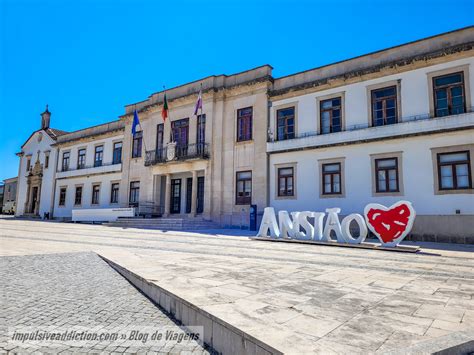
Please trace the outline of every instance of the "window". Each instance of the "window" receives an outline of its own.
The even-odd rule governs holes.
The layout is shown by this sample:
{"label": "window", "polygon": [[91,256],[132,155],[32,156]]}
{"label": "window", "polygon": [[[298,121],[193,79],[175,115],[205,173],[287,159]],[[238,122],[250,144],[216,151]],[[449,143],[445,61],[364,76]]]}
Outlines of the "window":
{"label": "window", "polygon": [[205,142],[205,138],[206,120],[206,116],[205,114],[203,115],[198,115],[197,120],[197,131],[196,142],[198,145],[198,150],[203,148],[203,146]]}
{"label": "window", "polygon": [[75,200],[74,204],[77,205],[81,205],[82,203],[82,186],[77,186],[75,192]]}
{"label": "window", "polygon": [[342,127],[341,120],[341,97],[320,101],[320,120],[321,134],[324,134],[336,132],[340,132]]}
{"label": "window", "polygon": [[139,199],[140,183],[139,181],[132,181],[134,182],[130,182],[130,192],[129,201],[130,205],[138,206]]}
{"label": "window", "polygon": [[328,164],[322,164],[322,171],[323,193],[324,195],[335,194],[341,194],[341,163],[332,163]]}
{"label": "window", "polygon": [[143,132],[141,131],[138,132],[137,131],[133,137],[132,148],[132,158],[138,158],[142,156],[142,142]]}
{"label": "window", "polygon": [[45,154],[45,161],[44,166],[46,170],[49,166],[49,154],[47,151]]}
{"label": "window", "polygon": [[241,109],[237,110],[237,142],[252,140],[252,130],[253,108],[251,107]]}
{"label": "window", "polygon": [[278,168],[278,196],[294,196],[294,171],[293,167],[290,167],[286,168]]}
{"label": "window", "polygon": [[78,154],[78,158],[77,169],[81,169],[85,168],[86,162],[86,149],[79,149]]}
{"label": "window", "polygon": [[62,171],[67,171],[69,169],[70,157],[70,152],[65,152],[63,153],[62,162]]}
{"label": "window", "polygon": [[93,185],[92,188],[92,197],[91,204],[99,204],[100,186],[101,185]]}
{"label": "window", "polygon": [[95,147],[94,163],[94,167],[97,167],[102,166],[103,158],[103,152],[104,148],[103,145],[101,145]]}
{"label": "window", "polygon": [[122,161],[122,149],[123,143],[121,142],[115,142],[113,146],[113,164],[120,164]]}
{"label": "window", "polygon": [[459,72],[451,74],[435,77],[433,79],[433,85],[435,109],[435,116],[438,117],[449,115],[464,113],[465,111],[465,101],[464,78],[463,72]]}
{"label": "window", "polygon": [[111,186],[111,194],[110,203],[118,203],[119,193],[119,183],[112,183]]}
{"label": "window", "polygon": [[291,139],[295,138],[295,107],[291,107],[277,110],[277,140],[284,140]]}
{"label": "window", "polygon": [[381,126],[386,125],[393,124],[397,123],[397,90],[396,86],[388,87],[371,91],[372,103],[372,126]]}
{"label": "window", "polygon": [[470,156],[469,151],[462,151],[458,152],[446,153],[437,154],[439,190],[456,190],[472,188],[472,181],[470,163]]}
{"label": "window", "polygon": [[171,122],[172,136],[178,147],[184,147],[188,145],[189,122],[189,118],[186,118],[177,120]]}
{"label": "window", "polygon": [[61,189],[60,187],[59,200],[59,206],[63,206],[65,205],[66,197],[66,187],[62,187]]}
{"label": "window", "polygon": [[161,156],[160,152],[161,153],[163,149],[164,135],[164,124],[162,123],[157,125],[157,131],[156,144],[156,148],[157,156]]}
{"label": "window", "polygon": [[396,158],[387,158],[385,159],[375,159],[376,188],[376,192],[399,192],[398,159]]}
{"label": "window", "polygon": [[31,158],[28,157],[26,161],[26,170],[29,171],[31,167]]}
{"label": "window", "polygon": [[251,202],[252,186],[252,171],[247,171],[243,172],[236,172],[236,205],[244,205],[252,203]]}

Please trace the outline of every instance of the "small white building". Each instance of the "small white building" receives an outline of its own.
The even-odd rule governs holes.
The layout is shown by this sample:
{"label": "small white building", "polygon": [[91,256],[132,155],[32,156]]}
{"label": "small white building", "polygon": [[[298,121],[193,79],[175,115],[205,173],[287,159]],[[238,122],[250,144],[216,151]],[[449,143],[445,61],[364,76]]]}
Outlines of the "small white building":
{"label": "small white building", "polygon": [[55,179],[55,169],[57,158],[57,150],[51,147],[60,136],[68,133],[50,127],[50,120],[51,114],[46,106],[46,110],[41,115],[41,124],[40,129],[32,133],[22,146],[20,152],[16,154],[20,158],[18,174],[17,195],[16,199],[17,203],[15,216],[39,216],[43,217],[47,214],[51,215],[53,208],[53,187]]}
{"label": "small white building", "polygon": [[117,207],[121,205],[119,190],[122,171],[122,151],[124,124],[120,120],[69,133],[49,127],[51,114],[46,107],[46,111],[42,113],[41,128],[30,135],[18,154],[20,158],[16,201],[17,200],[16,216],[23,216],[48,218],[71,219],[73,209]]}
{"label": "small white building", "polygon": [[401,199],[411,201],[418,212],[412,235],[417,239],[474,243],[474,193],[472,180],[474,164],[474,114],[471,109],[474,98],[471,88],[474,84],[473,31],[469,28],[400,46],[338,63],[276,79],[271,94],[270,135],[267,150],[269,157],[269,187],[270,205],[278,210],[299,211],[323,211],[327,208],[340,207],[343,215],[362,212],[366,204],[376,202],[388,206]]}

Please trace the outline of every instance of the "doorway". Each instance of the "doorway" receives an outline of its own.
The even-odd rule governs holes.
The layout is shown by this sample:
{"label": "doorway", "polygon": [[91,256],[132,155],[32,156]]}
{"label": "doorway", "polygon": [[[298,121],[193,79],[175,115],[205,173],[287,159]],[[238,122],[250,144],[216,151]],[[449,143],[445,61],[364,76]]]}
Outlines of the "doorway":
{"label": "doorway", "polygon": [[173,214],[178,214],[180,213],[181,205],[181,179],[172,179],[171,182],[171,200],[170,213]]}
{"label": "doorway", "polygon": [[33,186],[32,193],[31,208],[30,213],[35,213],[37,205],[38,193],[38,188],[36,185],[34,188]]}

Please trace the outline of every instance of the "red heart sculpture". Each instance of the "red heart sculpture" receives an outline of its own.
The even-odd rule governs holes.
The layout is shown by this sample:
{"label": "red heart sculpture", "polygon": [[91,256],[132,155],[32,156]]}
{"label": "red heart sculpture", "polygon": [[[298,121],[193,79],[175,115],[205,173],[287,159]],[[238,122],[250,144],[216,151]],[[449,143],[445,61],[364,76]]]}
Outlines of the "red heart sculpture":
{"label": "red heart sculpture", "polygon": [[397,244],[408,234],[412,227],[415,215],[415,212],[410,202],[404,201],[400,201],[388,208],[378,204],[370,204],[365,207],[365,215],[367,223],[370,229],[383,243],[387,243],[393,245]]}

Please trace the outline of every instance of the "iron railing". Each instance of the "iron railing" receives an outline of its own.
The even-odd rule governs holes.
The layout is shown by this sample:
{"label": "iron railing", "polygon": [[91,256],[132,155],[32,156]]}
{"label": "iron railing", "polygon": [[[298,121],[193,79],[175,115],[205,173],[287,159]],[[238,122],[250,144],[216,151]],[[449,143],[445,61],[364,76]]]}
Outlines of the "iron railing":
{"label": "iron railing", "polygon": [[160,217],[163,215],[164,211],[164,207],[155,203],[156,202],[150,201],[142,201],[138,203],[133,203],[129,204],[129,207],[133,207],[137,210],[135,210],[135,214],[138,216],[147,217]]}
{"label": "iron railing", "polygon": [[65,165],[58,166],[57,172],[66,172],[80,170],[95,168],[97,168],[107,166],[118,165],[122,164],[121,160],[120,162],[112,162],[106,163],[100,162],[102,163],[94,162],[91,166],[90,164],[86,165],[82,165],[70,166],[71,165],[63,166]]}
{"label": "iron railing", "polygon": [[[474,112],[474,107],[469,107],[463,112],[458,114],[454,114],[443,116],[437,117],[433,117],[429,114],[423,114],[411,116],[402,117],[398,122],[390,125],[395,125],[401,123],[426,120],[433,119],[445,118],[451,116],[457,116],[467,114]],[[271,132],[268,133],[267,142],[271,143],[286,140],[291,140],[296,139],[316,136],[329,134],[338,133],[338,132],[324,133],[319,133],[316,131],[310,131],[291,135],[290,137],[286,136],[284,139],[280,139]],[[339,132],[352,131],[369,128],[384,127],[382,126],[371,126],[368,122],[366,123],[346,126],[345,129],[340,130]]]}
{"label": "iron railing", "polygon": [[174,148],[175,152],[173,156],[168,156],[168,147],[166,147],[150,151],[146,151],[145,158],[145,166],[148,166],[167,162],[168,161],[176,161],[194,159],[209,159],[210,154],[209,149],[209,143],[195,143],[197,144],[178,145]]}

